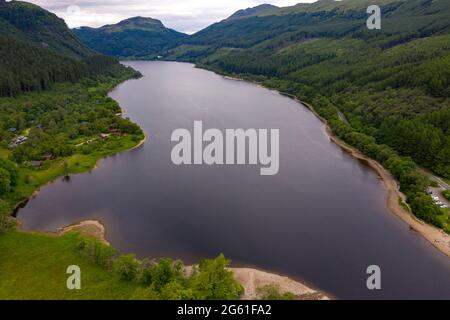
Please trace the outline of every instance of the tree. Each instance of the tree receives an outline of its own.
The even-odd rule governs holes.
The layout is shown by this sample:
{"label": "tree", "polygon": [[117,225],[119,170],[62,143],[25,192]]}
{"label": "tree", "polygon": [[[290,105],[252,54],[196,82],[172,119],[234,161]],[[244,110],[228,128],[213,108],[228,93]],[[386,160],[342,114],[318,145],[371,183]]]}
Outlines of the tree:
{"label": "tree", "polygon": [[6,170],[2,168],[0,168],[0,195],[3,195],[11,191],[11,177],[10,173]]}
{"label": "tree", "polygon": [[135,280],[138,273],[140,264],[138,260],[136,259],[134,255],[130,254],[131,255],[123,255],[114,261],[113,266],[113,270],[118,274],[121,279],[127,281],[131,281]]}
{"label": "tree", "polygon": [[160,291],[164,286],[170,282],[184,279],[183,278],[183,271],[184,267],[181,261],[174,261],[168,258],[163,258],[157,263],[152,266],[150,271],[152,284],[151,285],[152,289],[156,291]]}
{"label": "tree", "polygon": [[203,260],[195,271],[194,274],[190,280],[195,295],[195,299],[204,300],[230,300],[237,299],[243,294],[243,287],[235,280],[232,272],[225,269],[231,263],[222,254],[213,260]]}
{"label": "tree", "polygon": [[257,288],[257,292],[261,297],[262,300],[294,300],[296,297],[294,293],[288,292],[281,293],[280,290],[279,286],[275,285],[267,285],[260,288]]}

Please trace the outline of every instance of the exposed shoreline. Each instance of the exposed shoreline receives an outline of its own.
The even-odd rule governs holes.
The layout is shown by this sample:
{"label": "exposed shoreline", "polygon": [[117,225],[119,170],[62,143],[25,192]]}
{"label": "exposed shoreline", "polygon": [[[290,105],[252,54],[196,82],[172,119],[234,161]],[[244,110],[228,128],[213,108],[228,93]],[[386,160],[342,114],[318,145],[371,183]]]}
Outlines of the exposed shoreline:
{"label": "exposed shoreline", "polygon": [[245,81],[251,83],[269,90],[276,91],[281,95],[289,97],[308,108],[316,117],[324,123],[327,135],[333,142],[357,160],[365,161],[369,167],[375,171],[383,182],[383,186],[387,192],[387,208],[396,216],[405,222],[414,231],[418,233],[440,251],[448,257],[450,257],[450,235],[446,234],[444,231],[426,223],[416,217],[410,212],[401,207],[399,203],[399,199],[405,200],[406,196],[401,192],[397,181],[388,170],[383,167],[379,162],[365,155],[357,149],[343,141],[334,134],[327,121],[317,113],[311,105],[298,99],[295,95],[279,91],[275,89],[266,87],[260,83],[243,79],[221,75],[226,79]]}
{"label": "exposed shoreline", "polygon": [[[397,216],[410,226],[410,228],[420,234],[441,252],[450,257],[450,236],[446,234],[441,230],[425,223],[418,219],[411,213],[402,208],[399,204],[398,199],[405,199],[405,197],[399,190],[398,184],[396,180],[381,164],[370,158],[362,154],[360,151],[341,140],[333,133],[326,120],[319,116],[310,105],[300,100],[295,96],[278,91],[274,89],[265,87],[259,83],[236,78],[223,77],[230,80],[246,81],[276,92],[282,95],[290,97],[306,107],[325,124],[326,132],[331,140],[349,154],[356,159],[365,161],[373,170],[375,170],[382,181],[387,193],[387,207]],[[228,268],[234,273],[236,278],[245,289],[244,299],[257,299],[256,288],[268,284],[275,284],[279,286],[281,292],[292,292],[300,297],[300,299],[316,299],[321,300],[330,298],[330,296],[317,290],[315,290],[299,282],[286,277],[256,269],[250,268]],[[82,235],[95,237],[104,243],[109,244],[106,239],[106,230],[101,221],[95,220],[87,220],[62,228],[58,234],[63,234],[72,231],[80,232]],[[139,148],[147,141],[147,135],[144,131],[144,138],[136,145],[129,149],[120,152],[124,152]],[[99,158],[97,162],[105,158]],[[40,191],[36,190],[35,194]]]}
{"label": "exposed shoreline", "polygon": [[[233,272],[235,279],[244,287],[244,294],[240,299],[247,300],[256,300],[261,298],[257,291],[258,288],[268,285],[273,285],[277,286],[281,293],[290,292],[296,295],[298,300],[328,300],[332,299],[330,295],[314,289],[300,282],[294,280],[287,277],[253,268],[233,268],[226,268]],[[70,225],[60,229],[56,234],[61,235],[71,232],[78,232],[83,236],[95,238],[105,244],[110,245],[106,238],[106,229],[100,220],[85,220]],[[192,272],[193,266],[187,266],[185,269],[185,274],[188,275]]]}

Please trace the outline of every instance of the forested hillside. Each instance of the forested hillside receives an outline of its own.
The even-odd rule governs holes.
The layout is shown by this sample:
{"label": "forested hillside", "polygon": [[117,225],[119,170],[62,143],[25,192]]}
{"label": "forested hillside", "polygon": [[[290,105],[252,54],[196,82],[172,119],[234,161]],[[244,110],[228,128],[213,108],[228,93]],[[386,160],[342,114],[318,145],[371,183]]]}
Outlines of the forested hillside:
{"label": "forested hillside", "polygon": [[106,97],[108,91],[119,82],[140,75],[136,71],[120,64],[116,59],[99,54],[83,45],[72,33],[61,19],[35,5],[17,1],[9,2],[0,1],[0,217],[6,213],[10,213],[17,204],[30,196],[37,188],[61,175],[66,175],[72,172],[81,172],[93,167],[99,158],[131,147],[139,142],[143,135],[139,127],[116,114],[121,111],[117,103]]}
{"label": "forested hillside", "polygon": [[101,53],[119,58],[134,59],[155,59],[162,51],[174,46],[188,36],[184,34],[167,28],[158,20],[149,18],[136,17],[124,20],[114,25],[108,25],[98,28],[94,28],[84,27],[72,30],[85,44]]}
{"label": "forested hillside", "polygon": [[229,17],[228,20],[233,19],[238,19],[240,18],[252,16],[264,13],[272,10],[279,9],[276,6],[268,4],[263,4],[255,7],[239,10]]}
{"label": "forested hillside", "polygon": [[0,35],[33,44],[39,47],[49,49],[64,55],[79,59],[95,54],[95,52],[83,44],[67,27],[65,22],[54,14],[42,9],[38,6],[27,2],[17,1],[6,2],[5,0],[0,0]]}
{"label": "forested hillside", "polygon": [[[265,85],[296,96],[309,103],[325,118],[340,137],[382,163],[398,178],[413,210],[420,217],[439,226],[443,225],[439,210],[425,194],[426,180],[415,172],[415,165],[411,160],[445,178],[450,179],[450,20],[450,2],[445,0],[386,0],[381,2],[382,20],[382,30],[369,30],[366,26],[368,1],[345,0],[338,2],[327,0],[321,0],[315,3],[271,10],[238,19],[226,20],[208,27],[189,38],[184,44],[165,52],[165,59],[194,62],[208,69],[260,82]],[[338,116],[338,111],[343,113],[348,123]],[[395,155],[395,151],[402,156],[411,158],[401,158]]]}
{"label": "forested hillside", "polygon": [[84,77],[103,75],[123,74],[125,68],[112,58],[100,55],[80,42],[68,28],[63,20],[35,5],[24,2],[16,1],[10,2],[0,1],[0,96],[14,96],[21,93],[45,90],[49,89],[52,84],[62,82],[75,82]]}

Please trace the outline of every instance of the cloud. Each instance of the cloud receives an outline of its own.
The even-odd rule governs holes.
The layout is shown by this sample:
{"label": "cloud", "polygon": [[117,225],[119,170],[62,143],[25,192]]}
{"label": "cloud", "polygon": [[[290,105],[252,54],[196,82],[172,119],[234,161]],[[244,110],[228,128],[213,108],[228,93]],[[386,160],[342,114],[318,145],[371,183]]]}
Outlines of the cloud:
{"label": "cloud", "polygon": [[107,24],[113,24],[130,17],[137,16],[151,17],[162,21],[168,27],[187,33],[193,33],[225,18],[229,16],[237,10],[256,6],[260,4],[267,3],[279,6],[286,6],[293,5],[299,2],[314,2],[314,0],[207,0],[27,0],[53,12],[66,21],[70,28],[85,26],[98,27]]}

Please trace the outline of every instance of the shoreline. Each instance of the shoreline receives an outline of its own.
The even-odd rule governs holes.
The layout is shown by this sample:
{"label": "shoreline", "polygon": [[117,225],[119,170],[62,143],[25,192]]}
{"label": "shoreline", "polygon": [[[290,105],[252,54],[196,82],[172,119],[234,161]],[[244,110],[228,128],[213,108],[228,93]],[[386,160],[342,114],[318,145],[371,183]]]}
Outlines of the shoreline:
{"label": "shoreline", "polygon": [[[14,206],[9,214],[12,218],[13,217],[18,220],[17,215],[18,211],[26,206],[29,201],[40,193],[41,189],[58,180],[59,179],[63,179],[66,177],[63,175],[61,175],[52,180],[45,183],[38,188],[28,197],[20,201]],[[147,133],[143,131],[144,135],[144,138],[140,140],[137,144],[130,148],[123,150],[117,152],[109,155],[103,156],[97,159],[94,166],[90,169],[82,172],[72,173],[68,175],[72,175],[85,174],[97,169],[101,161],[109,157],[122,153],[131,151],[136,149],[142,146],[146,142],[148,137]],[[21,224],[19,220],[19,225]]]}
{"label": "shoreline", "polygon": [[[144,131],[143,130],[144,137],[138,144],[131,148],[127,150],[122,151],[125,152],[126,152],[134,150],[138,148],[139,148],[144,145],[148,138],[148,134]],[[121,153],[123,152],[118,152]]]}
{"label": "shoreline", "polygon": [[419,219],[410,212],[401,207],[399,203],[399,199],[405,202],[406,196],[400,190],[397,180],[393,177],[391,173],[375,160],[365,155],[356,148],[348,144],[336,136],[328,125],[328,121],[318,114],[311,105],[298,99],[295,95],[279,91],[275,89],[266,87],[260,83],[232,77],[228,77],[221,75],[226,79],[245,81],[266,89],[278,92],[280,95],[288,97],[294,100],[310,110],[325,126],[326,133],[330,140],[354,158],[358,160],[365,161],[370,168],[375,171],[383,183],[383,186],[387,193],[386,203],[388,210],[409,226],[411,230],[415,231],[442,253],[450,258],[450,236],[442,230],[430,225]]}
{"label": "shoreline", "polygon": [[[335,300],[331,295],[320,290],[314,289],[305,283],[294,280],[286,276],[281,275],[264,271],[259,269],[246,267],[230,267],[226,270],[233,272],[235,279],[244,287],[244,293],[241,300],[257,300],[261,298],[260,294],[257,291],[257,289],[268,285],[276,285],[281,293],[291,292],[297,296],[296,300]],[[106,229],[100,220],[85,220],[72,224],[62,228],[56,232],[52,233],[57,236],[60,236],[70,232],[77,232],[86,237],[94,238],[107,245],[111,245],[106,238]],[[192,274],[193,266],[186,266],[184,272],[186,276]]]}
{"label": "shoreline", "polygon": [[[405,197],[399,190],[398,184],[394,177],[380,164],[374,160],[364,155],[360,151],[341,140],[333,133],[326,120],[319,116],[310,105],[298,99],[296,96],[265,87],[260,83],[245,80],[236,78],[224,77],[225,79],[249,82],[291,98],[310,110],[315,116],[325,124],[325,130],[330,140],[356,159],[365,161],[378,175],[383,182],[384,187],[387,192],[387,208],[398,217],[408,224],[411,229],[418,233],[444,254],[450,257],[450,236],[446,235],[443,231],[421,221],[412,214],[401,207],[398,202],[399,198],[404,199]],[[294,280],[288,277],[275,274],[252,268],[229,268],[235,275],[246,290],[244,298],[249,299],[256,298],[256,288],[258,283],[262,286],[270,283],[274,283],[280,286],[280,291],[285,292],[289,291],[299,295],[300,299],[303,298],[331,299],[329,295],[321,291],[312,289],[300,282]],[[60,229],[55,235],[60,235],[68,232],[75,231],[79,232],[83,235],[95,237],[104,243],[109,244],[106,239],[106,230],[100,220],[85,220],[70,225]],[[130,149],[119,151],[118,153],[130,151],[140,147],[145,143],[148,137],[144,131],[144,138],[136,145]],[[97,163],[106,157],[102,157],[97,160],[95,168],[97,167]],[[37,194],[42,186],[32,194],[33,196]]]}
{"label": "shoreline", "polygon": [[399,218],[410,227],[410,229],[420,234],[423,238],[429,242],[443,254],[450,258],[450,235],[447,235],[444,231],[426,223],[418,218],[411,212],[404,209],[399,203],[399,199],[405,202],[406,196],[400,190],[397,180],[393,177],[391,173],[375,160],[365,155],[356,148],[343,141],[335,135],[329,126],[327,120],[322,117],[315,111],[311,105],[300,100],[296,97],[288,95],[306,107],[319,119],[326,125],[326,134],[332,141],[355,159],[365,161],[369,167],[377,173],[382,182],[387,194],[386,204],[389,211]]}

